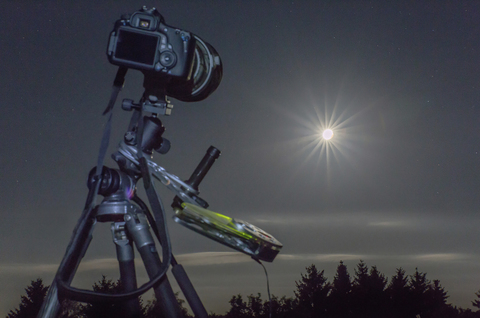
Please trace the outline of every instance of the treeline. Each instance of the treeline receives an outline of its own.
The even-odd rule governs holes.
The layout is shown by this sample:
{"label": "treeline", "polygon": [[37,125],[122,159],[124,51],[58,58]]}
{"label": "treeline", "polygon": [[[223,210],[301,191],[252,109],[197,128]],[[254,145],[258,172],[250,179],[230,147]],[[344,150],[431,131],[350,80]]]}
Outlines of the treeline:
{"label": "treeline", "polygon": [[[399,267],[389,281],[374,265],[370,268],[361,260],[354,270],[353,278],[349,274],[346,266],[341,261],[332,282],[327,281],[323,271],[319,271],[313,263],[295,284],[294,297],[282,297],[272,296],[271,301],[261,299],[261,294],[247,296],[245,300],[241,295],[234,295],[230,300],[230,309],[223,315],[211,313],[210,318],[322,318],[447,318],[480,318],[480,310],[474,311],[455,307],[447,303],[448,294],[438,280],[429,281],[426,277],[426,273],[419,272],[417,268],[413,275],[407,275],[403,269]],[[121,304],[82,304],[71,301],[63,301],[61,318],[123,317]],[[25,289],[27,296],[22,296],[20,306],[9,313],[5,318],[34,318],[39,311],[48,289],[39,278]],[[144,302],[140,300],[141,310],[140,317],[144,318],[163,317],[156,300]],[[118,293],[121,289],[120,283],[104,278],[93,285],[93,290],[109,293]],[[182,300],[177,298],[183,314],[183,318],[190,318]],[[471,303],[475,307],[480,308],[480,291],[474,295],[478,298]]]}
{"label": "treeline", "polygon": [[[296,317],[309,318],[432,318],[469,318],[480,317],[480,311],[475,311],[455,307],[447,303],[448,293],[440,284],[439,280],[430,281],[426,278],[426,274],[416,270],[413,275],[407,275],[402,268],[398,268],[389,281],[374,265],[369,269],[364,262],[360,261],[355,269],[353,279],[349,274],[345,265],[341,261],[331,284],[324,275],[324,271],[320,271],[313,265],[306,268],[306,274],[301,274],[301,279],[296,282],[295,297],[272,297],[271,303],[264,301],[258,296],[249,295],[245,301],[241,295],[233,296],[230,301],[231,307],[225,316],[215,316],[229,318],[268,318],[271,307],[272,318],[292,318]],[[480,300],[472,301],[473,306],[480,308]],[[475,295],[480,298],[480,291]]]}
{"label": "treeline", "polygon": [[[68,300],[62,301],[62,310],[58,318],[108,318],[125,317],[124,309],[121,303],[104,303],[84,304]],[[40,310],[49,288],[48,286],[44,286],[42,279],[38,278],[36,281],[32,281],[30,286],[25,289],[26,295],[21,297],[21,302],[18,308],[10,311],[6,318],[36,318]],[[140,305],[140,312],[138,317],[130,317],[133,318],[163,318],[159,303],[155,299],[144,303],[140,297],[139,301]],[[104,275],[101,280],[93,284],[93,290],[97,292],[113,294],[120,293],[122,290],[121,282],[109,280]],[[190,318],[186,309],[183,305],[185,301],[178,298],[178,293],[177,298],[183,317],[178,318]]]}

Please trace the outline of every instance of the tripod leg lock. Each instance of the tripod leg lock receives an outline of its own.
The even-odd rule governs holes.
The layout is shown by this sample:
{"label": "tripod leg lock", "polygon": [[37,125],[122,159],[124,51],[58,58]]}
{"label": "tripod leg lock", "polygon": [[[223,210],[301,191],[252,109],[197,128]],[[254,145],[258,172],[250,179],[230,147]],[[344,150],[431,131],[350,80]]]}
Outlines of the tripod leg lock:
{"label": "tripod leg lock", "polygon": [[119,262],[129,262],[134,260],[134,255],[130,240],[128,238],[125,228],[125,222],[113,222],[111,228],[113,237],[113,241],[116,247],[117,253],[117,258]]}
{"label": "tripod leg lock", "polygon": [[132,237],[136,245],[137,249],[139,249],[147,245],[151,245],[154,246],[154,241],[152,236],[149,230],[149,225],[147,221],[146,216],[142,213],[127,213],[124,218],[128,232]]}

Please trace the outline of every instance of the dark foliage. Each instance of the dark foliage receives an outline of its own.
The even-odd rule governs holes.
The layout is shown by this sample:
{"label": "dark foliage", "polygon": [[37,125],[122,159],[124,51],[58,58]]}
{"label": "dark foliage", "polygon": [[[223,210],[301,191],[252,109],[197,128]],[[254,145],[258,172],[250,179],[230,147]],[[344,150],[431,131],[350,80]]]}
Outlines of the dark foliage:
{"label": "dark foliage", "polygon": [[386,313],[388,305],[387,298],[385,291],[387,280],[384,275],[379,272],[375,266],[372,267],[369,272],[367,265],[361,260],[355,271],[355,276],[352,288],[352,301],[351,310],[355,313],[355,317],[362,318],[369,318],[384,317]]}
{"label": "dark foliage", "polygon": [[[118,317],[124,317],[124,308],[121,303],[110,303],[102,302],[100,303],[95,303],[83,305],[80,307],[79,317],[86,318]],[[102,279],[98,283],[94,283],[93,288],[94,291],[104,293],[111,294],[115,294],[120,293],[122,289],[120,281],[115,282],[102,275]]]}
{"label": "dark foliage", "polygon": [[324,275],[324,271],[319,272],[313,263],[312,265],[306,268],[307,274],[305,275],[301,274],[301,280],[296,283],[296,288],[295,295],[298,301],[297,316],[300,317],[310,318],[317,317],[325,317],[327,310],[327,296],[330,291],[331,287]]}
{"label": "dark foliage", "polygon": [[[463,308],[457,309],[456,307],[452,310],[454,310],[454,314],[448,317],[463,318],[479,318],[480,316],[480,311],[473,312],[471,309],[461,309]],[[456,313],[456,317],[455,315]]]}
{"label": "dark foliage", "polygon": [[[148,301],[146,306],[144,308],[144,316],[142,317],[149,318],[163,318],[164,316],[163,312],[162,312],[160,304],[157,299],[155,299],[151,301]],[[184,306],[185,300],[178,298],[179,294],[177,292],[175,295],[179,306],[181,310],[182,316],[178,318],[186,318],[190,317],[187,310]]]}
{"label": "dark foliage", "polygon": [[402,268],[398,268],[395,274],[392,278],[386,290],[386,295],[388,298],[392,314],[392,318],[401,318],[411,316],[411,309],[409,306],[412,300],[413,300],[413,296],[409,284],[409,278],[406,274],[405,276],[405,272]]}
{"label": "dark foliage", "polygon": [[[139,300],[133,308],[140,314],[132,314],[125,309],[125,302],[115,303],[104,303],[82,304],[69,300],[62,301],[62,309],[59,314],[59,318],[94,318],[98,317],[135,318],[150,318],[148,317],[162,318],[163,316],[160,312],[158,302],[154,299],[145,306]],[[44,287],[41,278],[36,281],[32,281],[31,285],[26,288],[27,296],[22,296],[22,301],[19,308],[9,313],[5,318],[36,318],[47,292],[48,286]],[[114,294],[122,291],[122,284],[118,281],[115,282],[103,276],[101,280],[93,284],[93,290],[98,292]],[[176,297],[184,316],[180,318],[186,318],[190,317],[183,305],[184,301]]]}
{"label": "dark foliage", "polygon": [[[331,284],[327,282],[323,271],[318,271],[314,264],[306,268],[306,274],[301,274],[301,280],[296,283],[295,298],[272,298],[272,318],[314,317],[341,318],[373,318],[377,317],[400,318],[480,318],[480,311],[474,312],[469,309],[456,308],[446,303],[448,297],[447,293],[438,280],[431,282],[426,278],[426,274],[416,270],[412,276],[408,276],[402,268],[397,269],[390,281],[374,266],[370,268],[361,260],[355,269],[355,276],[351,278],[343,261],[338,265],[336,274]],[[230,301],[231,309],[226,313],[225,318],[268,318],[268,301],[263,302],[263,306],[258,305],[262,302],[260,296],[248,296],[245,302],[241,295],[235,295]],[[480,307],[480,300],[473,301],[475,307]],[[480,291],[476,295],[480,299]]]}
{"label": "dark foliage", "polygon": [[341,317],[347,318],[352,317],[352,282],[346,266],[345,266],[341,260],[338,267],[332,284],[330,293],[328,297],[328,310],[330,316]]}
{"label": "dark foliage", "polygon": [[[416,269],[414,275],[408,276],[402,268],[398,268],[389,281],[375,266],[369,267],[361,260],[355,269],[355,275],[351,278],[345,265],[340,261],[332,283],[328,282],[323,271],[319,271],[314,264],[306,268],[306,274],[301,274],[301,279],[296,282],[295,298],[272,296],[271,302],[262,299],[260,294],[247,296],[245,301],[241,295],[232,296],[229,302],[231,307],[225,315],[210,313],[209,318],[270,318],[292,318],[296,317],[335,318],[373,318],[377,317],[400,318],[480,318],[480,310],[476,311],[454,307],[447,303],[448,295],[438,280],[429,281],[425,274]],[[62,303],[60,318],[127,317],[125,311],[121,304],[80,304],[67,300]],[[45,297],[48,287],[44,286],[40,278],[26,288],[26,296],[22,296],[20,306],[9,313],[5,318],[35,318]],[[155,299],[144,305],[139,301],[140,318],[163,318],[159,304]],[[101,280],[93,285],[93,290],[108,293],[118,293],[122,288],[120,282],[114,282],[103,276]],[[185,302],[176,295],[178,303],[181,308],[183,318],[191,317],[183,306]],[[472,302],[474,307],[480,308],[480,290],[475,294],[477,299]]]}
{"label": "dark foliage", "polygon": [[32,281],[30,286],[25,289],[26,293],[26,296],[21,296],[21,302],[18,309],[15,309],[9,313],[6,317],[9,318],[29,318],[36,317],[42,305],[44,299],[48,290],[48,286],[44,286],[42,279],[38,278],[36,281]]}
{"label": "dark foliage", "polygon": [[[270,305],[268,301],[262,301],[260,293],[256,296],[251,295],[247,297],[247,301],[244,301],[241,295],[233,296],[229,301],[232,306],[225,316],[210,316],[213,318],[248,318],[252,317],[259,318],[268,318],[270,314]],[[298,313],[294,311],[299,306],[294,298],[287,298],[283,295],[282,299],[272,295],[272,318],[280,318],[301,317],[303,316],[297,316]]]}
{"label": "dark foliage", "polygon": [[480,310],[480,290],[476,293],[475,294],[479,299],[477,299],[473,301],[472,300],[472,305],[475,307],[479,308]]}

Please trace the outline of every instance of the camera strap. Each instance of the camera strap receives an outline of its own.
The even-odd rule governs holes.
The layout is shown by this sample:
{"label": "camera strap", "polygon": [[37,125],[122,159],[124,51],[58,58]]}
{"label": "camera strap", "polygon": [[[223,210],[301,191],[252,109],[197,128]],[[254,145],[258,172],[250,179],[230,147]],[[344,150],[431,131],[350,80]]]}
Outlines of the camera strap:
{"label": "camera strap", "polygon": [[96,176],[100,177],[102,172],[103,162],[108,148],[111,130],[113,110],[115,103],[119,93],[123,87],[125,80],[125,76],[127,72],[128,68],[121,66],[118,69],[114,82],[110,99],[107,107],[104,111],[102,115],[108,115],[107,123],[105,125],[97,162]]}
{"label": "camera strap", "polygon": [[[125,76],[128,69],[125,67],[119,67],[114,82],[110,99],[107,107],[103,113],[103,115],[109,115],[104,130],[99,151],[97,162],[96,172],[93,178],[93,183],[88,194],[83,213],[74,231],[74,234],[80,226],[82,220],[88,218],[95,205],[95,200],[101,184],[103,164],[106,153],[108,148],[111,130],[113,109],[118,95],[122,88],[123,88]],[[70,244],[73,244],[73,237],[72,240]]]}
{"label": "camera strap", "polygon": [[94,221],[92,217],[92,212],[94,208],[96,199],[102,179],[102,173],[103,163],[108,146],[110,137],[113,109],[117,97],[123,86],[127,68],[123,67],[119,67],[115,78],[109,103],[103,114],[104,115],[109,115],[107,122],[105,126],[98,156],[96,172],[93,182],[88,194],[83,212],[75,228],[63,260],[58,269],[55,279],[60,292],[66,293],[75,289],[69,286],[86,249],[84,242],[91,240],[91,231]]}

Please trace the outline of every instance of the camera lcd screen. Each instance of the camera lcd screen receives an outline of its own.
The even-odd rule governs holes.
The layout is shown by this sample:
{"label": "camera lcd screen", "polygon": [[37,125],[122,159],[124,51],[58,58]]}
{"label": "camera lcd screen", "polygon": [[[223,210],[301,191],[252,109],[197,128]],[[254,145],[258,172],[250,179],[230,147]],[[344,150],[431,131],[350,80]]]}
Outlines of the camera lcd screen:
{"label": "camera lcd screen", "polygon": [[153,66],[155,59],[159,37],[142,33],[128,31],[120,29],[118,36],[115,53],[115,58]]}

